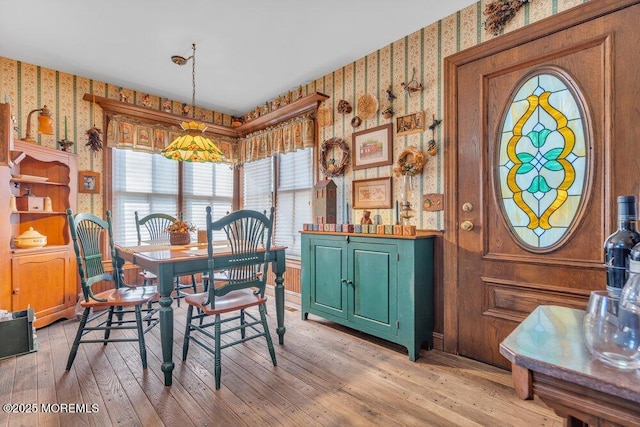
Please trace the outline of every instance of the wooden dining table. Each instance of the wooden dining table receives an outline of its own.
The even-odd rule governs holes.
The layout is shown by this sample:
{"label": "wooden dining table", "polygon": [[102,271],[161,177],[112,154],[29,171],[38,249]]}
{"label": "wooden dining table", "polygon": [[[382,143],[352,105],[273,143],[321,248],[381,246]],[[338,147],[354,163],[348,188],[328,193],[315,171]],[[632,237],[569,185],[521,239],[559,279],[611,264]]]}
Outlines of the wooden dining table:
{"label": "wooden dining table", "polygon": [[[172,295],[174,288],[174,277],[200,273],[208,270],[208,258],[206,244],[199,244],[180,246],[164,244],[151,244],[135,246],[130,246],[115,244],[116,256],[120,267],[127,261],[155,274],[158,278],[158,290],[160,294],[159,309],[161,341],[163,361],[161,368],[164,373],[165,385],[171,387],[173,366],[172,353],[174,324],[172,304],[173,300]],[[275,277],[275,296],[277,323],[276,331],[279,338],[279,344],[284,344],[284,335],[286,329],[284,325],[284,280],[283,276],[286,267],[285,258],[285,247],[276,246],[270,248],[268,259]],[[214,262],[216,270],[228,267],[231,254],[225,246],[214,248]]]}

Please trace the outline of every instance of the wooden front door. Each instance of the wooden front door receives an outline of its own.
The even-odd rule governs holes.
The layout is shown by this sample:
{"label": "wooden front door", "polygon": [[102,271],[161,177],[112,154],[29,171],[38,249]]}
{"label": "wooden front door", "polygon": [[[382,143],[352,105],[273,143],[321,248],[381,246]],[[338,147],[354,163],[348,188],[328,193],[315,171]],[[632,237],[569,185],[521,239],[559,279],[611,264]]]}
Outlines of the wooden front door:
{"label": "wooden front door", "polygon": [[446,68],[451,87],[448,99],[450,150],[447,154],[448,186],[445,281],[450,287],[445,290],[445,349],[492,364],[508,368],[508,362],[499,353],[499,344],[537,305],[558,305],[584,309],[591,289],[605,289],[602,244],[616,226],[616,195],[637,194],[640,171],[637,150],[640,139],[640,120],[638,72],[640,60],[634,53],[640,43],[640,6],[630,1],[594,1],[447,59]]}

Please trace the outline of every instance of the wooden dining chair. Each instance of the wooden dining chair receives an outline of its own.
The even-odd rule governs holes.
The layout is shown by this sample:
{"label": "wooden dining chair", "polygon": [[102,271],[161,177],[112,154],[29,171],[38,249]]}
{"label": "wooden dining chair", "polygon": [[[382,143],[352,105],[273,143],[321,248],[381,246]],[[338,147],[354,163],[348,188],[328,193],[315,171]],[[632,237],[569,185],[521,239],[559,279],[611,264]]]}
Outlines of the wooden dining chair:
{"label": "wooden dining chair", "polygon": [[[113,238],[111,212],[106,212],[106,221],[90,213],[79,213],[74,216],[71,209],[67,209],[68,221],[77,261],[77,267],[81,283],[83,298],[80,302],[83,312],[67,363],[66,370],[70,370],[77,353],[80,344],[89,343],[129,342],[138,342],[143,367],[147,368],[147,361],[144,334],[153,328],[159,321],[156,315],[157,309],[151,308],[150,302],[158,296],[157,288],[153,286],[130,286],[124,283],[117,261]],[[103,239],[108,239],[108,248],[110,252],[112,267],[112,273],[106,272],[104,268],[102,249],[105,243]],[[94,294],[93,285],[105,282],[113,284],[111,288]],[[136,337],[131,337],[119,333],[112,338],[111,334],[115,330],[136,330]],[[85,338],[85,335],[101,331],[105,334],[100,338]],[[133,313],[134,319],[130,318]]]}
{"label": "wooden dining chair", "polygon": [[[162,213],[153,213],[141,218],[136,210],[134,213],[138,241],[138,245],[145,243],[164,243],[169,244],[169,235],[167,228],[174,222],[176,218],[170,215]],[[179,276],[175,276],[175,288],[177,305],[180,306],[180,300],[189,294],[182,291],[185,289],[191,289],[193,293],[197,293],[197,282],[194,274],[190,275],[191,284],[182,284]],[[140,274],[143,278],[143,285],[157,282],[157,277],[154,273],[143,270]],[[141,227],[145,228],[148,239],[143,239],[142,234]],[[208,280],[208,278],[203,278],[203,280]]]}
{"label": "wooden dining chair", "polygon": [[[214,222],[212,221],[211,208],[207,206],[207,244],[209,276],[214,278],[215,262],[213,250],[213,230],[222,230],[226,236],[231,258],[225,277],[220,276],[209,287],[208,292],[187,296],[184,301],[188,304],[186,328],[183,344],[183,362],[187,359],[189,345],[192,341],[214,355],[214,364],[216,389],[220,389],[221,363],[221,350],[225,348],[264,336],[273,365],[277,365],[276,357],[266,317],[266,302],[265,291],[269,253],[273,223],[273,207],[268,217],[260,212],[245,210],[236,211]],[[227,334],[237,334],[231,337],[222,344],[221,336]],[[257,306],[258,313],[246,310]],[[199,310],[194,314],[194,308]],[[215,319],[209,320],[210,315]]]}

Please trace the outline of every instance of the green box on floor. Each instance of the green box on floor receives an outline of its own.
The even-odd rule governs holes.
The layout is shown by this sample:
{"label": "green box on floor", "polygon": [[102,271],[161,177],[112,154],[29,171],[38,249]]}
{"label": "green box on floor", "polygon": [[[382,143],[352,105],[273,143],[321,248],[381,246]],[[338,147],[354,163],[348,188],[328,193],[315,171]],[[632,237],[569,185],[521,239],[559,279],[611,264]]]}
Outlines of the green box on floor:
{"label": "green box on floor", "polygon": [[12,319],[3,321],[0,321],[0,344],[0,359],[36,351],[38,346],[37,341],[34,337],[33,320],[34,322],[34,312],[32,307],[25,310],[10,313]]}

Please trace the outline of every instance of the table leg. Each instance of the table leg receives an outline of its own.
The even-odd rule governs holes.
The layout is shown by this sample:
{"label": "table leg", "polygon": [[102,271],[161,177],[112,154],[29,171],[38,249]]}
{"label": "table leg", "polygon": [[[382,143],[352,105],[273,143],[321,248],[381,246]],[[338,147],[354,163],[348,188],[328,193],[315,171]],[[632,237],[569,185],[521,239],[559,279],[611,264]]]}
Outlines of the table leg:
{"label": "table leg", "polygon": [[173,299],[171,296],[173,289],[173,273],[158,273],[159,291],[161,295],[160,302],[160,311],[159,309],[161,341],[163,361],[161,368],[165,376],[165,386],[172,386],[172,372],[174,368],[174,364],[172,360],[173,332],[174,323],[173,320],[173,310],[171,306]]}
{"label": "table leg", "polygon": [[282,274],[276,274],[275,283],[276,281],[275,290],[276,306],[277,322],[277,326],[276,330],[279,337],[279,343],[280,345],[284,344],[284,336],[286,329],[284,326],[284,289],[283,282],[284,280]]}
{"label": "table leg", "polygon": [[523,400],[528,400],[533,399],[533,394],[532,375],[530,370],[526,368],[520,366],[515,363],[512,363],[512,377],[514,385],[514,390],[517,397]]}

